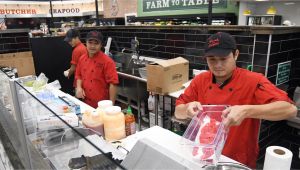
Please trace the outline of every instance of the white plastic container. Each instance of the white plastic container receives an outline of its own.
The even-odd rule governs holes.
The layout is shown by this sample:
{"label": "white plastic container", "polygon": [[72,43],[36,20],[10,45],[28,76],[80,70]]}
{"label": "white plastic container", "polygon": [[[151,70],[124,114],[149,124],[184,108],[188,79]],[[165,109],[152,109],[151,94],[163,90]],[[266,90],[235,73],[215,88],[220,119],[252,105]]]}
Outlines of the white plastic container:
{"label": "white plastic container", "polygon": [[113,102],[110,100],[101,100],[103,101],[99,101],[98,104],[98,108],[96,110],[99,115],[100,115],[101,119],[102,120],[103,120],[103,116],[105,113],[105,109],[109,107],[113,106]]}
{"label": "white plastic container", "polygon": [[112,106],[112,101],[108,100],[98,101],[98,108],[93,112],[88,112],[83,115],[82,120],[84,126],[93,130],[99,133],[103,136],[105,135],[104,132],[103,116],[105,113],[105,109]]}
{"label": "white plastic container", "polygon": [[119,140],[126,137],[125,126],[125,117],[123,113],[121,112],[121,108],[117,106],[112,106],[105,109],[105,113],[103,116],[104,128],[105,138],[108,142],[109,141]]}

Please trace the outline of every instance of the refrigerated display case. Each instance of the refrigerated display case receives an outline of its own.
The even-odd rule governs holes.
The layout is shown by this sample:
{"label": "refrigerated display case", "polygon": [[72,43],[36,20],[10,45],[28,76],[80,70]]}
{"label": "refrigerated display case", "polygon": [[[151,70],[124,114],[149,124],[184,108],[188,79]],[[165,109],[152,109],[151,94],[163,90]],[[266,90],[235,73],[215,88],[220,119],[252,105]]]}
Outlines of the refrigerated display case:
{"label": "refrigerated display case", "polygon": [[4,73],[0,70],[0,93],[0,122],[13,146],[16,153],[15,157],[19,158],[21,166],[25,169],[77,169],[81,167],[85,167],[99,169],[117,169],[115,168],[125,169],[119,164],[125,155],[104,140],[100,135],[89,129],[82,126],[79,122],[79,117],[72,119],[73,123],[68,119],[64,119],[70,115],[63,113],[55,107],[60,105],[56,100],[55,95],[50,98],[33,91],[28,82],[36,77],[33,76],[15,79],[11,79]]}
{"label": "refrigerated display case", "polygon": [[281,25],[281,22],[282,16],[276,15],[248,15],[246,21],[246,25],[251,25],[249,26],[254,25]]}

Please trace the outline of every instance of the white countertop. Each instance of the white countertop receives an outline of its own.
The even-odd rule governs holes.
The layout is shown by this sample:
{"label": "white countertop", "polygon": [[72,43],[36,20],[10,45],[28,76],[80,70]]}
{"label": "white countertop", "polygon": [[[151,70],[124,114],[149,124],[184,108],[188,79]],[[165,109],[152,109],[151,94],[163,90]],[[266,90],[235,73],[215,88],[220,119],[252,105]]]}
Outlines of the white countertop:
{"label": "white countertop", "polygon": [[[121,145],[129,151],[131,150],[139,139],[146,138],[161,146],[165,148],[171,152],[184,159],[189,159],[187,160],[194,162],[192,163],[201,164],[192,159],[192,157],[191,153],[187,152],[186,151],[184,147],[179,141],[183,138],[182,137],[166,129],[162,128],[158,126],[155,126],[137,133],[133,135],[126,137],[128,138],[123,139]],[[223,155],[221,155],[220,160],[220,162],[232,162],[237,163],[237,162]]]}

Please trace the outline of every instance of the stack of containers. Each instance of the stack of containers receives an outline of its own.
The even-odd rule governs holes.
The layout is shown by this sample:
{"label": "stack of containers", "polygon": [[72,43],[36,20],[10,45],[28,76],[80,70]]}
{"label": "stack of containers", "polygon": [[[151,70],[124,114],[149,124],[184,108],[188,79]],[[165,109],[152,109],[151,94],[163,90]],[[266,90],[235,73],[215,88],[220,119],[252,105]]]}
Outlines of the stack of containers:
{"label": "stack of containers", "polygon": [[105,113],[105,109],[113,106],[113,104],[111,100],[104,100],[98,102],[98,109],[97,107],[96,111],[90,112],[85,112],[87,113],[83,114],[82,121],[84,126],[93,130],[99,133],[103,136],[105,135],[104,133],[104,129],[103,116]]}
{"label": "stack of containers", "polygon": [[182,148],[185,153],[190,158],[204,165],[212,164],[216,164],[219,159],[225,143],[227,135],[227,133],[222,122],[222,111],[226,109],[226,105],[204,105],[203,110],[196,116],[192,119],[181,140]]}

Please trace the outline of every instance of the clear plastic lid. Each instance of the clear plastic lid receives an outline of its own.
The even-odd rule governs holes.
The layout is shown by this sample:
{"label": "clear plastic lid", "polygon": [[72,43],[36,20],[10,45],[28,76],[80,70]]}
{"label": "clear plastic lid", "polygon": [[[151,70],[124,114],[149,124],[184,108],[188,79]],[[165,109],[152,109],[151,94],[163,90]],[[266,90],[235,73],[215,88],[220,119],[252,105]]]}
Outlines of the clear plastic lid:
{"label": "clear plastic lid", "polygon": [[110,100],[103,100],[98,102],[98,107],[101,108],[106,108],[112,106],[113,106],[113,102]]}
{"label": "clear plastic lid", "polygon": [[113,115],[117,114],[121,112],[121,107],[117,106],[113,106],[109,107],[105,109],[105,113],[109,115]]}

